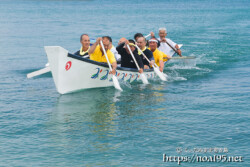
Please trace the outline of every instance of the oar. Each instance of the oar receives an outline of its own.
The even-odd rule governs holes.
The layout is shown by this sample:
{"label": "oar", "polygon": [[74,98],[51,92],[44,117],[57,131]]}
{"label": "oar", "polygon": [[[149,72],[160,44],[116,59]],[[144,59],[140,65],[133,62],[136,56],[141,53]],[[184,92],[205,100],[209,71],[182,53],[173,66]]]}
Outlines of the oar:
{"label": "oar", "polygon": [[[140,68],[131,50],[128,44],[127,43],[127,48],[128,48],[131,55],[136,65],[138,70],[140,70]],[[143,83],[146,84],[148,84],[148,82],[147,78],[144,73],[141,73],[140,75]]]}
{"label": "oar", "polygon": [[166,42],[175,52],[176,53],[181,57],[173,57],[170,59],[194,59],[197,57],[193,56],[183,56],[177,52],[175,48],[173,48],[166,40]]}
{"label": "oar", "polygon": [[181,57],[173,57],[169,60],[174,59],[195,59],[197,57],[195,56],[183,56]]}
{"label": "oar", "polygon": [[42,69],[32,72],[28,74],[27,73],[27,78],[31,78],[36,76],[41,75],[43,74],[51,71],[50,67],[48,67],[50,66],[46,67]]}
{"label": "oar", "polygon": [[[122,91],[122,88],[121,88],[117,78],[114,74],[112,77],[114,85],[115,88],[121,91]],[[111,65],[108,58],[107,54],[103,45],[103,43],[101,40],[100,43],[102,47],[103,51],[107,61],[110,71],[112,71]]]}
{"label": "oar", "polygon": [[152,35],[150,34],[147,35],[143,37],[146,38]]}
{"label": "oar", "polygon": [[[167,80],[163,73],[161,72],[156,64],[154,64],[153,67],[155,73],[159,76],[161,80],[166,81]],[[149,63],[150,63],[150,61],[139,47],[136,45],[137,48],[142,54]]]}
{"label": "oar", "polygon": [[182,56],[182,55],[178,53],[176,49],[171,46],[167,41],[166,39],[166,41],[167,45],[172,48],[172,51],[173,49],[175,53],[177,53],[181,58]]}

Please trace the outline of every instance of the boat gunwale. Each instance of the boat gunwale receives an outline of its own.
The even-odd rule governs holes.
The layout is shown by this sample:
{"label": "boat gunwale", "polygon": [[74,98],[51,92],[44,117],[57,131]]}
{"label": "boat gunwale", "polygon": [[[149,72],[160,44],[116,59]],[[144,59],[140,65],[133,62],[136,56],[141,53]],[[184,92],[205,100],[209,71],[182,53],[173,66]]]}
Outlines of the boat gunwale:
{"label": "boat gunwale", "polygon": [[[100,66],[109,68],[108,64],[104,63],[91,60],[90,59],[81,57],[81,56],[69,53],[68,52],[68,57],[69,57],[80,60],[81,61],[82,61],[93,64],[98,65]],[[117,70],[127,71],[138,72],[138,70],[133,68],[131,68],[121,67],[117,66]],[[152,72],[155,70],[151,69],[144,69],[144,72]]]}

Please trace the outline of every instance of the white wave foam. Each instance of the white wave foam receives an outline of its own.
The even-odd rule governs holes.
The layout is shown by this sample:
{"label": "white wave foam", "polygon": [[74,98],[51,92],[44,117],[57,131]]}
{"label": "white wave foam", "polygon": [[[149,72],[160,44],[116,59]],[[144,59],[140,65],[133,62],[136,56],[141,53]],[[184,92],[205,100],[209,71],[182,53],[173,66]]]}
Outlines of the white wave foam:
{"label": "white wave foam", "polygon": [[182,77],[174,77],[176,78],[172,78],[176,81],[181,81],[188,80],[186,78]]}
{"label": "white wave foam", "polygon": [[128,87],[126,88],[132,89],[132,87],[130,83],[120,79],[119,82],[122,87]]}
{"label": "white wave foam", "polygon": [[182,69],[193,69],[200,70],[202,69],[196,66],[186,66],[178,65],[174,65],[174,66],[167,68],[171,70]]}
{"label": "white wave foam", "polygon": [[208,42],[190,42],[194,44],[195,44],[208,45],[210,43]]}

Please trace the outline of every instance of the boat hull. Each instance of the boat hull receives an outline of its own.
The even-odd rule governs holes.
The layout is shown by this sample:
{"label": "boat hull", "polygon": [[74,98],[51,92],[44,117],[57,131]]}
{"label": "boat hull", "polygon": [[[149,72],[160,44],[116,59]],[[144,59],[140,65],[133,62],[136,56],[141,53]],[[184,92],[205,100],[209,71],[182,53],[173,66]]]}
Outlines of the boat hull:
{"label": "boat hull", "polygon": [[[54,82],[56,86],[57,90],[60,94],[64,94],[73,92],[85,89],[103,87],[113,86],[112,75],[110,72],[107,64],[97,62],[75,55],[71,54],[65,49],[59,46],[45,46],[45,51],[47,55],[51,70]],[[140,75],[136,69],[124,68],[118,67],[117,70],[116,75],[119,80],[122,80],[130,83],[135,82],[141,80]],[[145,70],[144,72],[148,79],[153,79],[157,75],[151,70]]]}

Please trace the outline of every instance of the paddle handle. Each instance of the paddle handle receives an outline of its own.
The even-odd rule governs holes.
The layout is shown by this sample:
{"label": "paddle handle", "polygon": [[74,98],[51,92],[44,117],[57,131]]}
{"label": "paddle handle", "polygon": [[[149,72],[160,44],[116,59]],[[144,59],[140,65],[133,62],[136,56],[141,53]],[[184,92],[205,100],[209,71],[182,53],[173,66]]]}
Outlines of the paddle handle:
{"label": "paddle handle", "polygon": [[[114,87],[119,90],[122,91],[122,88],[121,88],[118,80],[116,76],[113,74],[112,76]],[[112,71],[111,65],[109,61],[108,57],[103,44],[102,40],[101,39],[100,43],[103,50],[105,56],[108,64],[109,66],[110,71]]]}
{"label": "paddle handle", "polygon": [[[133,58],[139,72],[140,68],[131,50],[128,44],[127,45],[127,46],[132,57]],[[148,84],[148,82],[147,78],[144,73],[141,73],[140,75],[141,79],[144,84]]]}
{"label": "paddle handle", "polygon": [[41,75],[45,73],[52,71],[51,70],[49,66],[48,66],[44,68],[30,73],[28,75],[27,73],[27,78],[31,78],[36,76]]}
{"label": "paddle handle", "polygon": [[146,38],[152,35],[150,34],[147,35],[143,37]]}
{"label": "paddle handle", "polygon": [[105,56],[110,69],[111,72],[112,70],[111,65],[109,61],[108,57],[103,44],[102,40],[101,39],[100,43],[103,50]]}
{"label": "paddle handle", "polygon": [[[150,63],[150,61],[139,47],[136,45],[137,48],[142,54],[149,63]],[[157,66],[156,63],[155,65]]]}
{"label": "paddle handle", "polygon": [[[137,49],[141,52],[148,62],[150,63],[150,61],[139,47],[136,45]],[[155,67],[158,67],[156,63],[154,63]]]}
{"label": "paddle handle", "polygon": [[177,50],[168,43],[166,39],[166,41],[167,45],[174,50],[174,52],[178,54],[179,56],[183,56],[177,52]]}
{"label": "paddle handle", "polygon": [[131,50],[128,44],[127,43],[127,47],[136,65],[138,70],[140,70],[140,68]]}
{"label": "paddle handle", "polygon": [[150,61],[143,52],[136,44],[137,49],[142,53],[142,54],[149,63],[150,63]]}

